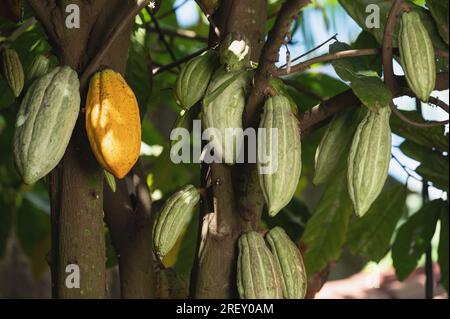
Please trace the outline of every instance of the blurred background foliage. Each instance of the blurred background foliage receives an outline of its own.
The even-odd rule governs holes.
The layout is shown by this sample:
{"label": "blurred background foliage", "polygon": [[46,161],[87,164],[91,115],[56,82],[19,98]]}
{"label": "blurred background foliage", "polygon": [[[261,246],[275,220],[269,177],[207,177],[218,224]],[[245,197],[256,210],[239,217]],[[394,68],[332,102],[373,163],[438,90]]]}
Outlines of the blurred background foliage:
{"label": "blurred background foliage", "polygon": [[[424,130],[408,126],[393,116],[392,121],[394,147],[389,180],[383,193],[366,216],[356,220],[349,205],[344,181],[338,176],[324,186],[314,186],[312,182],[316,149],[324,132],[324,128],[317,130],[302,140],[303,162],[302,176],[295,198],[276,218],[263,217],[262,226],[269,227],[280,225],[306,250],[305,261],[309,276],[344,256],[331,273],[331,279],[343,278],[364,268],[369,263],[379,263],[380,267],[394,265],[400,279],[404,279],[419,265],[424,263],[423,255],[429,243],[433,243],[433,259],[439,261],[443,276],[442,281],[448,290],[448,127],[438,127]],[[193,0],[164,0],[156,13],[151,16],[146,10],[136,17],[132,32],[126,78],[136,94],[143,119],[142,136],[142,157],[156,211],[164,200],[180,187],[189,183],[199,185],[200,164],[172,164],[169,154],[170,133],[181,110],[175,103],[172,90],[179,69],[175,67],[157,74],[158,69],[208,46],[209,23]],[[14,168],[11,145],[17,104],[4,79],[0,76],[0,258],[7,256],[8,241],[17,241],[29,262],[32,277],[37,280],[48,271],[46,256],[50,248],[50,207],[45,185],[42,181],[33,186],[26,186],[22,184]],[[297,57],[333,37],[353,48],[365,48],[380,47],[381,29],[364,30],[365,9],[368,3],[377,3],[382,10],[381,23],[383,27],[391,1],[385,0],[370,1],[360,0],[315,0],[300,16],[293,27],[292,41],[280,51],[280,66],[286,62],[286,53],[289,49],[291,57]],[[285,82],[300,111],[304,111],[348,89],[350,82],[341,80],[332,65],[317,65],[307,71],[287,77]],[[198,220],[197,214],[187,226],[183,236],[164,262],[167,267],[172,267],[188,281],[196,248]],[[10,45],[17,50],[26,70],[34,56],[40,53],[52,55],[51,48],[40,25],[36,23]],[[449,116],[435,107],[419,103],[409,98],[400,98],[397,102],[408,116],[416,119],[438,120]],[[436,47],[448,50],[448,45],[440,38],[438,25],[448,25],[448,16],[432,17],[425,9],[417,7],[425,14]],[[351,65],[364,63],[365,69],[381,74],[381,57],[346,60]],[[0,17],[0,44],[19,25]],[[272,27],[277,12],[283,1],[269,0],[267,30]],[[118,263],[106,229],[108,267],[114,267]],[[429,182],[430,203],[423,203],[421,192],[424,180]],[[413,1],[418,6],[448,5],[448,1]],[[303,57],[304,60],[328,52],[328,44]],[[23,20],[27,21],[34,15],[26,5]],[[433,94],[448,103],[448,91]],[[448,59],[440,63],[441,71],[448,71]],[[396,63],[395,72],[401,74],[401,68]]]}

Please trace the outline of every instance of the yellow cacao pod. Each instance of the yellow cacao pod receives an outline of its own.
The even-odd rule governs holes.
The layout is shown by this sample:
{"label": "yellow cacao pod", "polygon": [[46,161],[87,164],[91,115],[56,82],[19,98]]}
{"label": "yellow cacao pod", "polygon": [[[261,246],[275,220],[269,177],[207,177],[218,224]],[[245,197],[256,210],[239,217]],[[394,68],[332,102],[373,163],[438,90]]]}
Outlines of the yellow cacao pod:
{"label": "yellow cacao pod", "polygon": [[348,159],[348,169],[347,174],[349,194],[354,206],[357,215],[362,216],[366,213],[381,192],[387,178],[391,154],[391,131],[389,123],[390,114],[391,114],[390,108],[386,106],[380,109],[378,113],[368,112],[359,125],[354,136]]}
{"label": "yellow cacao pod", "polygon": [[136,162],[140,154],[141,138],[141,123],[138,105],[135,95],[122,76],[118,73],[110,69],[95,73],[91,80],[87,97],[86,114],[86,128],[91,147],[94,154],[101,166],[120,180],[129,172]]}
{"label": "yellow cacao pod", "polygon": [[436,76],[435,54],[432,42],[428,33],[420,18],[419,14],[415,12],[405,12],[402,16],[399,37],[399,45],[401,61],[405,74],[408,85],[418,98],[425,102],[427,102],[435,86]]}

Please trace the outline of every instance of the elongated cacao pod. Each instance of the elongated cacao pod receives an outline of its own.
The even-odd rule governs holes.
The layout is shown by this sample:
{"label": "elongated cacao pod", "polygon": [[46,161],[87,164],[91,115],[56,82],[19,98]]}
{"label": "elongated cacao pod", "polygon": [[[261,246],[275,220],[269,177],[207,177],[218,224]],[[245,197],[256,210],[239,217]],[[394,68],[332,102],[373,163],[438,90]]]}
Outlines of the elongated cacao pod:
{"label": "elongated cacao pod", "polygon": [[43,55],[39,54],[39,55],[35,56],[32,62],[27,70],[26,77],[27,82],[30,83],[36,79],[42,76],[48,72],[50,65],[50,59]]}
{"label": "elongated cacao pod", "polygon": [[391,154],[391,131],[389,123],[390,114],[391,114],[390,108],[387,106],[380,109],[378,114],[373,112],[368,112],[359,125],[354,136],[348,159],[348,168],[347,177],[349,194],[354,206],[356,214],[360,217],[364,215],[381,192],[387,178]]}
{"label": "elongated cacao pod", "polygon": [[187,185],[170,197],[165,204],[155,223],[153,231],[153,244],[155,252],[161,259],[166,256],[169,251],[173,248],[177,240],[184,228],[192,217],[194,208],[200,200],[200,195],[197,189],[191,185]]}
{"label": "elongated cacao pod", "polygon": [[238,292],[241,299],[282,299],[283,295],[281,277],[277,263],[274,257],[266,245],[262,236],[258,233],[253,231],[241,235],[238,241],[238,247],[237,282]]}
{"label": "elongated cacao pod", "polygon": [[415,12],[406,12],[402,14],[400,31],[399,36],[399,45],[401,61],[405,74],[406,79],[409,86],[418,98],[427,103],[431,93],[434,89],[436,80],[436,75],[435,54],[432,42],[428,33],[422,22],[419,14]]}
{"label": "elongated cacao pod", "polygon": [[80,107],[79,80],[76,72],[67,66],[56,68],[46,75],[35,81],[28,90],[21,104],[17,117],[14,139],[14,152],[15,162],[19,172],[26,184],[32,184],[49,173],[59,163],[65,152],[71,136],[79,113]]}
{"label": "elongated cacao pod", "polygon": [[175,97],[178,104],[183,108],[187,110],[203,98],[211,78],[218,65],[218,58],[216,52],[211,49],[202,55],[194,58],[184,65],[177,79],[175,89]]}
{"label": "elongated cacao pod", "polygon": [[250,67],[251,46],[249,40],[243,34],[236,32],[232,32],[227,35],[222,43],[220,47],[220,61],[223,66],[227,72],[241,70]]}
{"label": "elongated cacao pod", "polygon": [[94,154],[101,166],[119,179],[124,178],[137,161],[140,153],[141,141],[141,123],[138,104],[134,93],[120,74],[110,69],[106,69],[96,73],[91,79],[87,98],[86,113],[86,128],[91,147]]}
{"label": "elongated cacao pod", "polygon": [[240,153],[243,141],[242,134],[243,129],[242,120],[243,113],[246,101],[246,94],[249,88],[252,74],[251,71],[244,71],[226,72],[220,69],[215,73],[206,93],[203,103],[203,112],[202,116],[204,128],[209,130],[210,136],[210,140],[216,152],[216,156],[227,164],[234,164]]}
{"label": "elongated cacao pod", "polygon": [[282,280],[283,293],[284,299],[302,299],[305,297],[307,286],[307,281],[306,270],[304,265],[302,256],[298,248],[281,227],[275,227],[268,232],[265,238],[267,243],[279,266]]}
{"label": "elongated cacao pod", "polygon": [[15,97],[19,96],[24,86],[24,74],[22,65],[19,56],[15,50],[6,48],[2,54],[2,68],[3,74],[5,78]]}
{"label": "elongated cacao pod", "polygon": [[[283,96],[276,96],[268,99],[265,104],[264,111],[259,127],[258,142],[258,150],[259,154],[257,164],[259,174],[260,185],[263,192],[270,216],[274,216],[284,207],[290,202],[296,190],[301,173],[301,155],[300,132],[297,119],[291,111],[291,105],[289,99]],[[262,158],[262,154],[270,154]]]}
{"label": "elongated cacao pod", "polygon": [[324,183],[335,176],[335,173],[339,168],[342,163],[341,159],[348,153],[356,128],[368,110],[364,107],[362,107],[357,110],[350,109],[339,113],[334,116],[327,129],[316,152],[315,161],[315,173],[313,182],[317,185]]}

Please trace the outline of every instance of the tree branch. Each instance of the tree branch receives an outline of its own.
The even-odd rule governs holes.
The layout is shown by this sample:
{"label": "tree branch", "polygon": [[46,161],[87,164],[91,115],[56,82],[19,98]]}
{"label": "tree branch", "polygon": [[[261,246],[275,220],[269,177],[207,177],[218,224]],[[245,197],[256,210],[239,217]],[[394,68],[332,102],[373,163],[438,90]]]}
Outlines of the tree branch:
{"label": "tree branch", "polygon": [[100,66],[101,61],[102,61],[112,45],[116,39],[121,33],[128,24],[129,22],[133,20],[138,13],[148,4],[149,0],[138,0],[135,6],[131,8],[131,9],[123,20],[114,28],[112,33],[103,47],[91,61],[85,69],[83,73],[80,78],[80,87],[85,87],[90,77]]}
{"label": "tree branch", "polygon": [[193,58],[200,55],[209,49],[209,46],[205,48],[201,49],[181,59],[174,62],[161,67],[154,68],[152,72],[153,72],[153,76],[156,76],[164,72],[180,65],[187,62]]}
{"label": "tree branch", "polygon": [[353,57],[373,55],[379,54],[380,50],[375,48],[371,49],[359,49],[342,51],[329,54],[322,55],[300,63],[291,67],[290,73],[289,74],[287,69],[278,69],[275,76],[281,76],[290,74],[303,71],[310,67],[312,65],[317,63],[331,61],[344,58]]}
{"label": "tree branch", "polygon": [[146,9],[147,13],[151,16],[151,19],[154,25],[154,27],[159,36],[159,40],[162,42],[170,56],[173,62],[177,61],[177,59],[170,45],[167,41],[164,35],[164,34],[160,28],[159,24],[154,15],[147,7]]}
{"label": "tree branch", "polygon": [[428,128],[432,127],[441,126],[448,124],[449,124],[449,120],[442,121],[440,122],[436,122],[422,123],[411,120],[400,112],[394,103],[395,102],[391,102],[389,106],[395,115],[400,119],[406,123],[415,127],[422,128]]}
{"label": "tree branch", "polygon": [[402,9],[403,0],[394,0],[389,13],[387,22],[385,27],[382,52],[383,58],[383,63],[384,79],[386,84],[391,91],[392,92],[397,92],[398,85],[395,79],[393,68],[393,35],[398,15]]}
{"label": "tree branch", "polygon": [[[361,103],[352,90],[348,90],[339,94],[303,113],[299,115],[301,134],[303,136],[320,127],[325,124],[330,120],[332,116],[349,107],[358,107]],[[437,73],[435,90],[445,90],[449,88],[448,73],[444,72],[445,73]],[[438,123],[419,123],[419,125],[424,124],[427,128],[428,124],[433,126],[446,124],[443,121]],[[406,86],[406,81],[404,77],[398,75],[397,79],[399,83],[404,83]],[[393,96],[397,97],[402,95],[403,93],[396,92],[398,93]]]}
{"label": "tree branch", "polygon": [[2,51],[5,46],[9,43],[13,42],[24,33],[28,30],[28,28],[35,24],[38,21],[33,17],[29,19],[28,19],[17,28],[1,43],[0,44],[0,51]]}
{"label": "tree branch", "polygon": [[287,0],[281,8],[274,25],[263,48],[259,61],[259,65],[254,78],[254,85],[245,108],[244,117],[244,126],[247,127],[254,126],[258,120],[258,115],[261,107],[264,101],[265,93],[270,77],[277,72],[275,64],[279,59],[279,50],[285,40],[286,35],[289,33],[292,21],[297,17],[299,11],[309,3],[309,0]]}
{"label": "tree branch", "polygon": [[[175,37],[197,41],[205,43],[208,43],[208,38],[204,36],[198,35],[194,31],[188,30],[174,30],[166,28],[160,27],[160,32],[165,35],[167,35],[171,37]],[[147,30],[151,32],[155,33],[159,32],[153,27],[149,26],[148,25]]]}

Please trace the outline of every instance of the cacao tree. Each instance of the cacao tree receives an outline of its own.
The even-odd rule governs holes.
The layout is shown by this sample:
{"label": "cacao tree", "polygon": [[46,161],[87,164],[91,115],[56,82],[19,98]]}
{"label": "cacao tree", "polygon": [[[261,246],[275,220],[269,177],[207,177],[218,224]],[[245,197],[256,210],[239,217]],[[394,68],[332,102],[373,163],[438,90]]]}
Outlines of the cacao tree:
{"label": "cacao tree", "polygon": [[[370,262],[388,261],[395,269],[398,280],[405,280],[418,267],[424,265],[427,273],[426,297],[433,297],[433,281],[438,281],[448,293],[448,99],[448,14],[448,1],[368,0],[311,1],[305,0],[175,1],[171,0],[15,1],[0,3],[0,256],[6,264],[14,246],[27,256],[34,279],[50,272],[52,298],[196,298],[200,299],[259,298],[294,299],[313,298],[346,258],[363,259],[356,272]],[[114,294],[115,281],[109,279],[118,270],[119,293]],[[439,264],[440,278],[432,278],[433,262]],[[0,272],[0,298],[4,294]]]}

